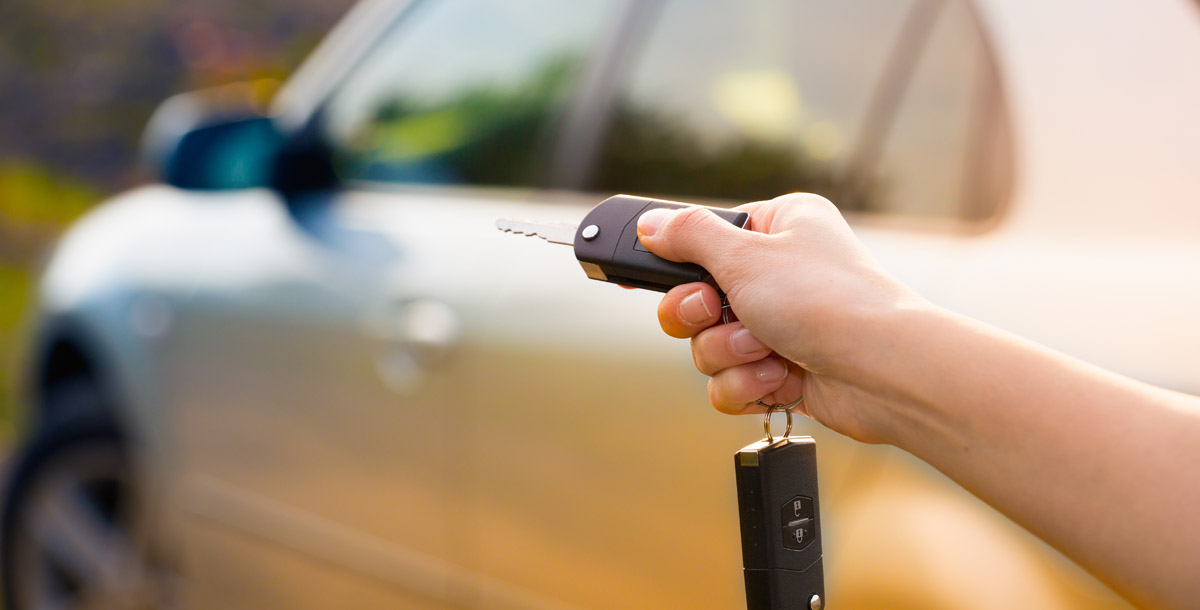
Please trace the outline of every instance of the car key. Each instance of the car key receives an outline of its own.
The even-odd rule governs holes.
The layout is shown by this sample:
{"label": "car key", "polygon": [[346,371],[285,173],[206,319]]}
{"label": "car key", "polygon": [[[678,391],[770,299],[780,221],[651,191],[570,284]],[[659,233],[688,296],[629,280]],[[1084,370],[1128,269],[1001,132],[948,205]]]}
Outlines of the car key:
{"label": "car key", "polygon": [[[577,258],[589,278],[632,287],[665,292],[678,285],[702,281],[712,283],[711,275],[700,266],[690,263],[676,263],[658,257],[642,246],[637,235],[637,220],[646,211],[657,208],[680,209],[697,205],[622,195],[616,195],[603,201],[591,210],[579,225],[563,223],[540,223],[509,219],[498,219],[496,228],[508,232],[540,237],[551,243],[573,246]],[[712,212],[740,228],[745,228],[750,216],[745,212],[709,207]]]}
{"label": "car key", "polygon": [[[775,405],[768,408],[766,427],[767,439],[749,445],[734,455],[743,551],[744,573],[748,610],[771,610],[787,608],[823,609],[824,587],[821,545],[819,535],[815,444],[811,437],[791,436],[791,411],[783,439],[771,438],[769,414],[778,407],[786,411],[800,400],[788,405]],[[574,246],[576,256],[587,275],[593,279],[664,292],[675,286],[696,281],[713,282],[710,273],[695,264],[668,262],[644,249],[637,238],[636,221],[647,210],[657,208],[682,209],[690,204],[618,195],[599,203],[578,226],[565,223],[539,223],[508,219],[497,220],[497,227],[504,231],[538,237],[552,243]],[[748,213],[709,207],[717,215],[740,228],[747,228]],[[727,305],[723,303],[723,321],[728,321]]]}
{"label": "car key", "polygon": [[[792,422],[790,409],[798,400],[791,405],[769,405],[765,422],[766,438],[747,446],[735,454],[735,468],[748,610],[776,610],[786,608],[821,610],[825,602],[815,441],[809,436],[790,436]],[[770,428],[770,414],[775,410],[787,411],[787,426],[783,438],[772,438]]]}

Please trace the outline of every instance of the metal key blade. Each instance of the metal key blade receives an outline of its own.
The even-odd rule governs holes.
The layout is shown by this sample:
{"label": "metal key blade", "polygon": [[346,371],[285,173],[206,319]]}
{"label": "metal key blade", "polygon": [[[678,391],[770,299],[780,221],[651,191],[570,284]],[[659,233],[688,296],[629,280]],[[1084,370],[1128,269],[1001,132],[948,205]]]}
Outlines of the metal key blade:
{"label": "metal key blade", "polygon": [[575,234],[579,226],[568,223],[543,223],[504,218],[496,220],[496,227],[502,231],[529,236],[537,236],[551,243],[573,246]]}

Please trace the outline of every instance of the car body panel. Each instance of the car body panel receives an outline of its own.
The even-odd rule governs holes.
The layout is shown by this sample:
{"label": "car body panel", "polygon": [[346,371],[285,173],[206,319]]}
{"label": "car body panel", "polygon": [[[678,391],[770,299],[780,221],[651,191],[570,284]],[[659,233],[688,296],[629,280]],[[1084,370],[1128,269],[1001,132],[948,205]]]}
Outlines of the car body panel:
{"label": "car body panel", "polygon": [[[84,319],[111,354],[136,436],[145,440],[147,471],[166,499],[163,520],[182,541],[194,605],[324,607],[341,602],[394,607],[731,607],[743,600],[729,454],[762,434],[758,418],[729,418],[712,411],[684,345],[661,334],[652,315],[659,295],[588,281],[567,248],[496,232],[493,222],[502,215],[574,223],[605,194],[357,185],[325,200],[292,207],[267,189],[214,194],[147,186],[119,196],[92,212],[64,237],[42,280],[42,313]],[[936,303],[1120,372],[1180,390],[1199,392],[1194,363],[1200,340],[1200,252],[1194,143],[1200,139],[1200,75],[1177,67],[1182,58],[1200,56],[1200,20],[1186,1],[1010,3],[981,2],[997,53],[1016,143],[1014,195],[988,226],[919,227],[887,217],[852,216],[857,233],[888,270]],[[799,428],[819,441],[830,596],[850,607],[1122,607],[1124,603],[958,487],[896,449],[861,446],[806,421]],[[342,68],[333,60],[308,71],[313,82]],[[343,29],[327,45],[344,45],[363,30]],[[440,332],[413,337],[412,320]],[[317,85],[304,85],[295,96],[313,101]]]}

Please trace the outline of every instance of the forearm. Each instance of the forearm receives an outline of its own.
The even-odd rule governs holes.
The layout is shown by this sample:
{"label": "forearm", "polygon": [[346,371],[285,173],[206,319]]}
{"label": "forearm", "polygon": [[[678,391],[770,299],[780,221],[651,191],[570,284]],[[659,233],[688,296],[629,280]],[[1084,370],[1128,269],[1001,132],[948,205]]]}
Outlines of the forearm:
{"label": "forearm", "polygon": [[[789,402],[802,395],[807,413],[834,430],[866,442],[890,442],[924,459],[1137,602],[1183,608],[1200,599],[1200,521],[1194,518],[1200,499],[1200,399],[1157,389],[1098,369],[927,304],[882,270],[856,239],[832,202],[810,195],[791,195],[746,206],[755,231],[743,231],[703,210],[648,212],[639,219],[638,232],[644,246],[665,259],[698,263],[713,273],[745,326],[763,349],[741,350],[717,323],[718,296],[710,285],[699,283],[676,287],[660,302],[659,319],[672,336],[690,337],[697,368],[709,375],[710,400],[725,413],[755,412],[757,401]],[[710,305],[692,316],[684,305],[698,294]]]}
{"label": "forearm", "polygon": [[884,415],[889,441],[922,458],[1137,602],[1182,607],[1200,598],[1200,582],[1193,577],[1200,566],[1200,528],[1194,515],[1200,506],[1200,400],[1154,388],[1074,360],[973,321],[926,305],[898,309],[872,325],[873,331],[888,335],[863,344],[868,351],[858,359],[860,379],[872,379],[867,389]]}

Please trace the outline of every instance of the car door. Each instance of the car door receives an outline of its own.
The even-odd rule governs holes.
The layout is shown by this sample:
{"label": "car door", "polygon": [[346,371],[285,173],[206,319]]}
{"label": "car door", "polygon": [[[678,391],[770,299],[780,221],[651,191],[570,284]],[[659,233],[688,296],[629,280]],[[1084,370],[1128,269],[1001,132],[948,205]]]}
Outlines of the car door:
{"label": "car door", "polygon": [[[567,249],[496,232],[493,221],[501,215],[576,222],[591,205],[613,191],[743,200],[794,190],[835,189],[871,126],[871,106],[895,45],[915,36],[906,25],[911,2],[839,8],[840,3],[681,3],[428,0],[416,3],[338,85],[313,120],[331,146],[344,190],[268,217],[224,236],[225,259],[245,265],[237,280],[196,290],[205,299],[181,326],[180,393],[197,513],[209,522],[369,579],[405,593],[412,604],[493,607],[733,606],[742,596],[728,453],[760,435],[760,422],[724,418],[706,408],[702,377],[693,371],[685,347],[661,335],[651,314],[658,296],[586,281]],[[293,595],[293,605],[348,598],[350,585],[326,579],[313,595]],[[210,561],[210,570],[224,574],[264,572],[263,565]],[[855,451],[814,427],[826,455]],[[828,459],[822,476],[841,481],[848,459]],[[861,52],[828,55],[837,43]]]}
{"label": "car door", "polygon": [[[473,545],[484,573],[574,607],[660,607],[727,608],[745,604],[730,453],[761,436],[761,420],[725,418],[708,407],[703,376],[694,371],[686,345],[662,335],[653,314],[659,296],[581,280],[581,272],[565,262],[561,280],[527,263],[506,276],[527,295],[501,310],[516,334],[475,335],[464,350],[481,372],[474,439],[481,457],[473,461],[478,530]],[[911,4],[879,2],[871,11],[834,2],[669,2],[656,3],[637,36],[622,41],[622,58],[614,61],[603,103],[566,132],[572,138],[550,162],[575,182],[557,183],[593,195],[592,203],[617,192],[703,201],[747,201],[799,190],[828,192],[851,157],[853,142]],[[843,479],[854,448],[813,426],[801,424],[802,432],[820,436],[829,480]],[[518,242],[504,248],[528,258],[556,255],[546,244]],[[858,50],[831,58],[829,48]]]}
{"label": "car door", "polygon": [[[989,129],[1003,131],[1003,122],[983,100],[1000,105],[990,61],[969,7],[962,2],[668,2],[614,81],[611,108],[595,135],[581,185],[590,191],[651,193],[677,199],[755,200],[793,191],[813,191],[830,197],[850,216],[863,240],[895,273],[933,299],[947,293],[946,273],[957,263],[943,255],[954,227],[989,219],[1004,199],[991,189],[1005,177],[991,165],[1005,156]],[[579,481],[557,480],[554,490],[601,487],[615,500],[592,512],[549,513],[530,497],[515,513],[539,515],[549,554],[571,560],[545,561],[520,577],[555,572],[559,594],[589,608],[631,604],[653,607],[733,607],[744,603],[727,453],[762,433],[751,428],[760,422],[729,422],[706,411],[701,382],[669,370],[668,354],[651,351],[652,338],[619,335],[629,349],[607,363],[620,369],[621,386],[607,389],[610,399],[586,405],[604,414],[607,441],[563,447],[577,464],[609,466]],[[954,586],[931,575],[900,587],[877,578],[881,571],[919,553],[940,532],[900,525],[891,538],[866,538],[847,516],[900,499],[924,498],[931,512],[978,511],[978,503],[960,493],[928,494],[912,462],[885,450],[855,446],[817,426],[802,423],[802,432],[818,438],[824,515],[843,516],[824,521],[830,596],[849,607],[924,607]],[[523,489],[545,482],[545,473],[514,467],[493,476],[519,480]],[[889,489],[874,486],[876,475],[889,460],[906,482]],[[579,564],[621,587],[594,588]],[[686,426],[678,435],[645,438],[637,432],[668,429]],[[589,541],[571,538],[572,533],[592,530],[608,534]],[[514,446],[543,446],[549,442],[529,434]],[[871,509],[870,521],[889,524],[889,515]],[[997,548],[994,557],[1009,557],[1010,550]]]}
{"label": "car door", "polygon": [[[462,351],[479,372],[472,434],[475,500],[473,543],[483,573],[573,606],[728,608],[744,604],[729,453],[761,436],[760,419],[728,419],[708,409],[703,377],[693,371],[686,345],[663,336],[652,318],[658,296],[572,279],[573,265],[549,268],[553,248],[541,243],[496,244],[533,261],[505,271],[500,312],[507,328],[473,335]],[[814,191],[846,203],[843,207],[899,217],[958,220],[975,214],[957,194],[968,182],[962,163],[944,163],[978,147],[962,135],[981,118],[960,94],[977,86],[975,75],[986,63],[963,49],[971,22],[961,2],[728,2],[681,0],[657,3],[639,35],[623,41],[598,110],[568,127],[552,180],[575,176],[556,184],[595,194],[592,203],[617,191],[689,200],[742,202],[794,191]],[[819,437],[827,510],[836,515],[855,499],[854,483],[865,479],[887,456],[851,444],[810,423],[801,423],[801,432]],[[936,270],[941,239],[876,232],[870,244],[915,280]],[[931,71],[936,87],[923,103],[934,107],[933,133],[896,142],[887,136],[890,125],[903,118],[904,85]],[[861,589],[860,600],[876,594],[867,571],[843,570],[854,575],[838,590]],[[890,174],[896,153],[910,159],[902,179]],[[925,42],[948,35],[953,43],[931,55]],[[550,210],[535,211],[549,221],[561,218]],[[827,521],[826,536],[844,535]],[[944,65],[957,52],[964,61]]]}
{"label": "car door", "polygon": [[[195,294],[174,335],[173,381],[188,484],[184,503],[202,530],[191,538],[202,580],[227,592],[244,586],[278,607],[307,607],[367,603],[392,595],[391,605],[438,607],[486,606],[500,582],[479,572],[474,542],[486,524],[475,501],[470,463],[480,457],[470,435],[481,401],[502,410],[479,382],[490,377],[477,361],[459,354],[474,338],[510,334],[503,314],[531,283],[508,281],[514,271],[527,281],[538,269],[503,252],[495,218],[522,206],[570,215],[531,190],[567,101],[588,73],[594,51],[628,3],[608,0],[577,4],[551,1],[429,0],[414,3],[346,74],[309,124],[333,145],[339,190],[284,202],[268,192],[246,193],[224,213],[239,225],[222,229],[218,251],[194,270]],[[538,595],[518,588],[504,594],[519,606],[537,605]],[[481,365],[506,371],[516,363],[502,360]],[[509,315],[517,329],[530,319]],[[303,568],[305,557],[323,568]]]}
{"label": "car door", "polygon": [[[414,363],[399,381],[386,374],[396,358],[415,358],[413,325],[446,316],[419,301],[391,300],[379,290],[390,251],[369,252],[369,243],[318,218],[297,220],[278,197],[264,190],[225,195],[199,195],[191,204],[190,239],[179,239],[173,249],[188,253],[177,269],[188,287],[175,310],[173,332],[165,354],[166,396],[182,479],[175,486],[183,513],[190,604],[196,607],[324,607],[341,604],[428,607],[444,602],[444,583],[436,569],[446,554],[443,473],[428,457],[444,437],[449,414],[427,407],[447,399],[436,369]],[[410,568],[401,576],[376,573],[388,563]],[[404,586],[392,589],[363,576],[396,578]],[[429,344],[452,338],[442,329],[426,337]],[[396,430],[423,429],[423,434],[401,439]]]}

